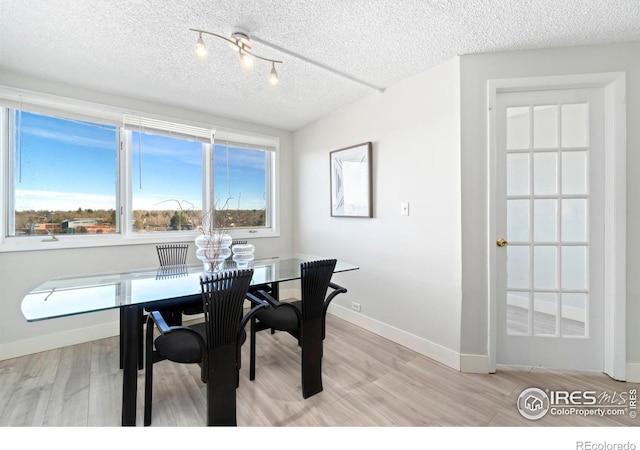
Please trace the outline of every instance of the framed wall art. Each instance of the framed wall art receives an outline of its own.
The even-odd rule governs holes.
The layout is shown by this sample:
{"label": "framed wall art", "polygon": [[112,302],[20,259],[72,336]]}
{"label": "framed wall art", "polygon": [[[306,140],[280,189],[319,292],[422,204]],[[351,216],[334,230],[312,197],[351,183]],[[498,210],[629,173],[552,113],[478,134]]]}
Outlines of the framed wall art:
{"label": "framed wall art", "polygon": [[371,185],[372,173],[372,165],[371,160],[372,146],[371,141],[330,152],[331,211],[331,217],[359,217],[372,218],[372,189]]}

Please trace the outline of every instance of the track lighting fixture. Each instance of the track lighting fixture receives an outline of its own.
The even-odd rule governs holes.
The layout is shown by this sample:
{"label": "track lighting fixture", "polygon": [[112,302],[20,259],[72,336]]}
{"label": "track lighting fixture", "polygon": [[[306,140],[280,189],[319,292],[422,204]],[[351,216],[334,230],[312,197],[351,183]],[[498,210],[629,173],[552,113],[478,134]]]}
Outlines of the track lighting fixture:
{"label": "track lighting fixture", "polygon": [[269,81],[271,85],[275,85],[274,86],[278,84],[279,80],[278,74],[275,68],[275,63],[272,63],[272,69],[271,69]]}
{"label": "track lighting fixture", "polygon": [[259,56],[251,51],[251,42],[247,33],[243,31],[235,31],[231,36],[231,38],[227,38],[218,34],[198,29],[191,29],[189,30],[198,33],[198,39],[195,46],[196,55],[200,58],[205,58],[208,52],[202,36],[204,34],[216,37],[227,42],[231,48],[237,51],[240,59],[241,65],[244,70],[251,70],[255,59],[266,61],[272,64],[269,80],[270,84],[274,86],[278,84],[279,78],[275,65],[284,63],[281,61]]}
{"label": "track lighting fixture", "polygon": [[201,59],[206,57],[207,55],[207,51],[206,46],[202,37],[202,33],[199,33],[199,37],[196,43],[196,55]]}

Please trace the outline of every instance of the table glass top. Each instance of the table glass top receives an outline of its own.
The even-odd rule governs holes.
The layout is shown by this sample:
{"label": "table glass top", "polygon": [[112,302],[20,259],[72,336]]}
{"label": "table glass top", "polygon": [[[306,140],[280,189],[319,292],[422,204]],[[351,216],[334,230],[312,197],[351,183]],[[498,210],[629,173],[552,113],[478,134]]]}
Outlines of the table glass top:
{"label": "table glass top", "polygon": [[[139,304],[146,304],[171,298],[200,294],[200,278],[211,274],[203,270],[203,263],[186,265],[157,267],[117,272],[53,278],[29,292],[24,298],[21,305],[22,312],[27,321],[34,321],[104,310]],[[304,256],[294,256],[256,260],[247,266],[254,269],[251,285],[290,281],[300,278],[300,264],[304,262],[324,258]],[[338,260],[334,273],[359,269],[355,265]],[[235,263],[230,261],[223,270],[232,270],[236,268]]]}

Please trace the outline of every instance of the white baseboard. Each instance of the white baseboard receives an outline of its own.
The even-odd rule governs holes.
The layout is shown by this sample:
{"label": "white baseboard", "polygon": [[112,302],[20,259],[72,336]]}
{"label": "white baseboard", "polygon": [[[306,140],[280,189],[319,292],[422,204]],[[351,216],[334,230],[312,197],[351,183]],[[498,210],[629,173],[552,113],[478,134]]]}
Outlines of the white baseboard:
{"label": "white baseboard", "polygon": [[78,344],[119,335],[119,323],[116,321],[93,326],[40,336],[4,343],[0,347],[0,361],[13,358]]}
{"label": "white baseboard", "polygon": [[629,382],[636,383],[640,383],[640,363],[627,363],[626,374],[626,381]]}
{"label": "white baseboard", "polygon": [[465,354],[461,354],[461,358],[460,371],[466,373],[475,373],[486,374],[490,373],[489,366],[489,360],[488,355]]}
{"label": "white baseboard", "polygon": [[488,360],[487,356],[481,355],[464,355],[440,345],[409,333],[336,304],[332,304],[329,308],[328,312],[340,318],[410,349],[430,358],[453,369],[460,371],[478,373],[488,373]]}

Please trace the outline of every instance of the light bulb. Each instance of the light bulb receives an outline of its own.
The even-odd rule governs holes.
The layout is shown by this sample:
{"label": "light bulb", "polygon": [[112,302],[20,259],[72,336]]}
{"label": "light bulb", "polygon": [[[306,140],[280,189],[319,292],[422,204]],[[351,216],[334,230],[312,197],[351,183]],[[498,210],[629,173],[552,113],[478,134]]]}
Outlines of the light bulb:
{"label": "light bulb", "polygon": [[196,50],[196,54],[198,58],[205,58],[207,55],[207,50],[204,42],[202,38],[201,32],[195,46]]}
{"label": "light bulb", "polygon": [[272,86],[278,85],[279,79],[277,72],[275,68],[275,63],[272,63],[272,68],[270,74],[269,81]]}
{"label": "light bulb", "polygon": [[241,64],[244,69],[249,70],[253,67],[253,58],[247,53],[240,51],[240,56]]}

